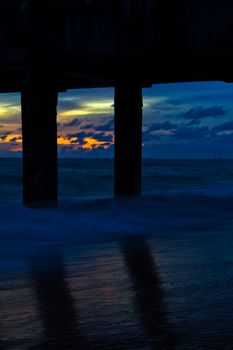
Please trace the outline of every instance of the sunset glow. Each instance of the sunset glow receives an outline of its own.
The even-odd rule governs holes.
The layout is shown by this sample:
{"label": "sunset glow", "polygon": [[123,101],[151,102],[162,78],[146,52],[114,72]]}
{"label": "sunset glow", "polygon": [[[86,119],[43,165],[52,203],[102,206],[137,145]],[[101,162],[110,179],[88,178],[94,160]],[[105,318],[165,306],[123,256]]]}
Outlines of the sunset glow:
{"label": "sunset glow", "polygon": [[85,137],[84,140],[86,142],[83,146],[83,149],[90,149],[97,148],[103,145],[105,145],[105,142],[98,141],[97,139],[88,137]]}
{"label": "sunset glow", "polygon": [[[143,90],[143,131],[142,140],[144,157],[152,158],[183,157],[211,157],[215,154],[222,157],[232,157],[233,133],[233,122],[232,113],[233,109],[232,96],[232,84],[219,82],[205,83],[198,83],[161,84]],[[63,157],[114,157],[114,89],[103,88],[101,89],[86,89],[72,90],[59,94],[57,110],[58,154]],[[12,153],[20,155],[22,150],[20,94],[15,93],[11,94],[0,94],[0,156],[6,157]],[[39,145],[43,141],[38,137],[37,141]]]}
{"label": "sunset glow", "polygon": [[[71,109],[66,110],[62,111],[59,112],[58,117],[61,120],[67,120],[68,118],[75,117],[83,116],[102,115],[107,115],[113,112],[113,99],[108,99],[110,100],[92,101],[88,101],[80,102],[77,108],[75,101]],[[68,101],[72,102],[72,100],[70,101],[71,100]]]}
{"label": "sunset glow", "polygon": [[69,145],[76,146],[75,148],[80,150],[81,149],[88,151],[89,150],[95,149],[100,147],[104,149],[105,149],[109,148],[112,143],[108,144],[106,142],[97,140],[93,137],[84,137],[82,141],[79,141],[77,137],[73,137],[69,139],[64,137],[58,137],[57,141],[58,145],[69,146]]}
{"label": "sunset glow", "polygon": [[13,105],[2,103],[0,103],[0,119],[3,119],[8,120],[10,116],[17,114],[19,114],[21,111],[21,107],[19,106]]}
{"label": "sunset glow", "polygon": [[65,137],[63,137],[61,136],[57,138],[57,144],[60,145],[71,145],[72,143],[72,142],[77,140],[77,138],[74,138],[68,139]]}
{"label": "sunset glow", "polygon": [[20,134],[7,134],[3,135],[0,135],[0,143],[22,143],[22,135]]}

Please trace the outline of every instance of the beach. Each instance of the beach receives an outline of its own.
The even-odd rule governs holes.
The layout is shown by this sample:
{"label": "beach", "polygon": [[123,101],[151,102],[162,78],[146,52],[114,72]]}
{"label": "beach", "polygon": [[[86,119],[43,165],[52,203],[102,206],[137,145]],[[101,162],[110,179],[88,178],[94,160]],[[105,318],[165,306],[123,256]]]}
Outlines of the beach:
{"label": "beach", "polygon": [[[174,187],[174,176],[169,176],[173,186],[164,183],[159,192],[144,193],[141,198],[112,198],[109,194],[111,169],[106,167],[101,195],[76,197],[69,197],[68,188],[71,178],[66,185],[62,181],[64,194],[57,209],[31,209],[22,207],[18,193],[18,200],[9,198],[1,201],[0,288],[0,349],[182,349],[232,349],[233,309],[233,256],[232,217],[233,199],[231,195],[230,160],[227,166],[229,173],[224,172],[225,179],[205,186],[206,192],[202,191],[194,177],[184,186],[176,186],[176,191],[170,191],[170,187]],[[67,165],[60,174],[60,178],[70,171]],[[75,166],[72,177],[79,170]],[[184,164],[182,174],[184,180]]]}

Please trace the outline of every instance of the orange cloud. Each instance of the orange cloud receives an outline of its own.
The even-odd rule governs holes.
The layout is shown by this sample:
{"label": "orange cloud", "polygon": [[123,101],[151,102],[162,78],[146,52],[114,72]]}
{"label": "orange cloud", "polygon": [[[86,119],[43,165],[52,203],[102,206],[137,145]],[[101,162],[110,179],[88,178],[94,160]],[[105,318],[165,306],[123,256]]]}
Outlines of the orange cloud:
{"label": "orange cloud", "polygon": [[57,139],[57,144],[60,145],[70,145],[75,141],[77,141],[77,138],[75,137],[69,138],[69,139],[65,137],[59,136]]}
{"label": "orange cloud", "polygon": [[[69,146],[76,146],[77,150],[86,150],[86,151],[99,148],[106,149],[110,147],[112,143],[107,143],[104,141],[100,141],[97,139],[93,137],[84,137],[80,143],[77,137],[66,138],[68,137],[59,136],[57,139],[57,143],[58,145]],[[9,144],[10,148],[9,149],[10,152],[17,152],[22,151],[22,138],[21,134],[11,133],[7,133],[1,136],[0,137],[0,144]]]}
{"label": "orange cloud", "polygon": [[92,149],[97,148],[106,144],[106,142],[100,141],[97,140],[97,139],[89,137],[85,137],[84,140],[86,143],[81,147],[84,149]]}
{"label": "orange cloud", "polygon": [[8,133],[10,134],[7,134],[0,136],[0,143],[22,143],[22,138],[21,134],[14,134]]}
{"label": "orange cloud", "polygon": [[57,140],[59,145],[67,146],[72,145],[72,146],[77,145],[79,150],[80,149],[88,150],[95,149],[101,147],[105,149],[109,148],[109,145],[106,145],[106,142],[102,141],[100,141],[92,137],[84,137],[83,141],[85,142],[79,143],[78,138],[76,137],[68,138],[60,136],[59,136]]}

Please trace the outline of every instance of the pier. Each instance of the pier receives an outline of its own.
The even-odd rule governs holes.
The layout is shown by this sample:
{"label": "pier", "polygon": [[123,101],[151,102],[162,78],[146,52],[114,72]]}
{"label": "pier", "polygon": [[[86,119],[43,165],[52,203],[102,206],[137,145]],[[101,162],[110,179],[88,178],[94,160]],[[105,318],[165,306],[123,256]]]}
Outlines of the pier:
{"label": "pier", "polygon": [[[142,88],[156,84],[176,82],[222,80],[220,81],[232,82],[232,69],[233,47],[232,41],[233,27],[233,3],[229,0],[222,0],[221,4],[210,0],[197,0],[193,2],[186,0],[172,2],[161,0],[79,0],[0,0],[0,92],[21,92],[22,110],[23,156],[23,200],[25,205],[57,205],[57,147],[56,112],[58,93],[70,89],[105,87],[115,87],[115,196],[131,196],[140,195],[141,188],[142,128],[142,115],[143,109]],[[42,146],[37,145],[40,138]]]}

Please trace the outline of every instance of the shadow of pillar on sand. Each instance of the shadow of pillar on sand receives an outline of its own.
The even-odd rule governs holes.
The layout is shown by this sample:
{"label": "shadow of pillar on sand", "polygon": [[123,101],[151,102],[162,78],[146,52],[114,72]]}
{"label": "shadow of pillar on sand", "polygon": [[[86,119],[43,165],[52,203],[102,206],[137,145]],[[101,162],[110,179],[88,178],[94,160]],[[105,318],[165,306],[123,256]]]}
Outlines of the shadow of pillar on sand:
{"label": "shadow of pillar on sand", "polygon": [[31,275],[37,300],[38,310],[42,322],[43,332],[43,338],[40,345],[33,349],[54,349],[58,350],[63,349],[85,349],[90,350],[91,348],[84,336],[81,334],[77,312],[74,302],[69,290],[66,278],[65,270],[63,262],[63,256],[62,251],[57,250],[41,256],[37,256],[31,259]]}
{"label": "shadow of pillar on sand", "polygon": [[137,314],[147,335],[148,345],[153,349],[177,349],[177,336],[174,331],[170,322],[166,304],[166,300],[162,286],[158,268],[154,260],[150,247],[146,241],[145,237],[138,236],[125,239],[122,240],[120,244],[122,253],[130,278],[134,294],[133,301],[135,308]]}

